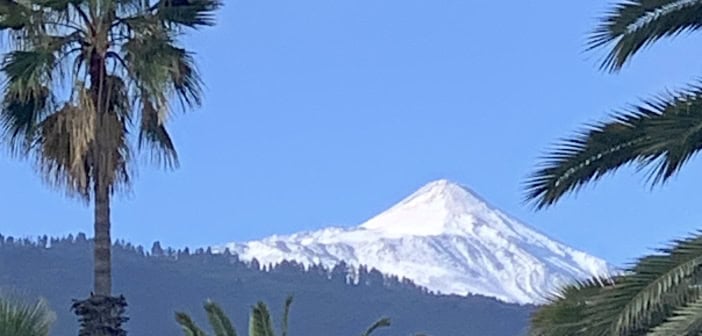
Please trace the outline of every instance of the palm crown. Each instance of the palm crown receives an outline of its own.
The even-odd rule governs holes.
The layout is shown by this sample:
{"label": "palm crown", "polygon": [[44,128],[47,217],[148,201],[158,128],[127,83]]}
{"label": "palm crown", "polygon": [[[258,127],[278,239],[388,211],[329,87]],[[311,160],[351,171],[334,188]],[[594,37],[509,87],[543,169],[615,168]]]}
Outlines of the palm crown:
{"label": "palm crown", "polygon": [[140,0],[0,0],[0,28],[6,35],[11,50],[4,57],[1,69],[6,78],[1,116],[4,129],[12,148],[23,154],[34,151],[44,174],[51,182],[67,188],[71,193],[89,197],[91,184],[98,181],[114,188],[129,181],[129,163],[133,147],[151,150],[154,157],[169,165],[178,164],[175,149],[165,126],[174,98],[178,99],[185,108],[201,103],[201,83],[190,53],[178,45],[178,38],[184,29],[213,24],[213,13],[221,3],[214,0],[164,0],[156,2]]}

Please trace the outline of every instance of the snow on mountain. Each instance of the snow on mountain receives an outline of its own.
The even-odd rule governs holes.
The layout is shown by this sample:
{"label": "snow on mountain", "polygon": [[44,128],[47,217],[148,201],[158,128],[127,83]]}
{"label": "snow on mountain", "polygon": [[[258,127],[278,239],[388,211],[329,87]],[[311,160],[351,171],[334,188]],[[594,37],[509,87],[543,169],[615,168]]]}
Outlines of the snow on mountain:
{"label": "snow on mountain", "polygon": [[295,260],[306,265],[321,264],[331,268],[342,260],[351,266],[366,265],[382,272],[408,278],[417,284],[441,293],[465,295],[471,293],[494,297],[507,302],[524,303],[540,303],[558,287],[567,282],[596,275],[606,276],[613,270],[606,262],[553,240],[491,206],[470,190],[447,180],[439,180],[426,185],[388,210],[354,228],[331,228],[283,236],[272,236],[262,240],[243,243],[231,243],[215,248],[217,252],[228,248],[245,260],[257,259],[263,264],[276,264],[284,260]]}

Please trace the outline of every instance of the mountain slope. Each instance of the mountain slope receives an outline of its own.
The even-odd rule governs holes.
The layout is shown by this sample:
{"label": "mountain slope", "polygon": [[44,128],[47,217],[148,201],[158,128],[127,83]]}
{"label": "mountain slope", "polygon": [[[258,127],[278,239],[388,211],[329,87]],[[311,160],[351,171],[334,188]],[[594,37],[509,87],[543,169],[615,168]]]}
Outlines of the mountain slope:
{"label": "mountain slope", "polygon": [[524,303],[539,303],[558,286],[573,279],[609,274],[611,269],[606,262],[553,240],[491,206],[470,190],[447,180],[439,180],[426,185],[393,207],[359,226],[349,229],[331,228],[285,236],[272,236],[262,240],[243,243],[231,243],[215,248],[218,252],[227,247],[246,261],[255,258],[263,264],[276,264],[284,260],[295,260],[307,265],[320,264],[330,267],[342,261],[353,266],[366,265],[386,273],[408,278],[434,291],[447,294],[479,294],[494,297],[507,302]]}

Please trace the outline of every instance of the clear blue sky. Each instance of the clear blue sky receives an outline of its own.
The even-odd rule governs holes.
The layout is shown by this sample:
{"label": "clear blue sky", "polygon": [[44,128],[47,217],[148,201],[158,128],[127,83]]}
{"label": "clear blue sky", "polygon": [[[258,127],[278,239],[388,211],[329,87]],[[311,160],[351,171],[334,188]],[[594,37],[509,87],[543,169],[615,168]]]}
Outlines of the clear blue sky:
{"label": "clear blue sky", "polygon": [[[288,233],[332,225],[355,226],[431,180],[445,177],[469,186],[492,203],[563,242],[621,264],[670,239],[702,227],[699,190],[702,179],[702,165],[695,161],[667,186],[650,191],[642,176],[627,169],[544,212],[534,212],[522,203],[521,183],[550,144],[576,130],[582,123],[600,119],[611,111],[664,90],[680,87],[702,75],[699,40],[694,37],[662,43],[642,54],[618,76],[599,72],[595,64],[601,53],[583,53],[585,37],[606,7],[605,2],[541,1],[535,2],[376,0],[227,1],[217,27],[197,33],[187,41],[197,52],[207,87],[206,106],[196,112],[178,117],[172,125],[182,160],[181,170],[171,173],[144,166],[137,177],[134,192],[114,203],[114,236],[149,246],[155,239],[176,247],[260,238],[275,233]],[[92,231],[92,210],[45,187],[27,163],[14,161],[4,156],[0,158],[0,185],[1,233],[14,235],[63,234]]]}

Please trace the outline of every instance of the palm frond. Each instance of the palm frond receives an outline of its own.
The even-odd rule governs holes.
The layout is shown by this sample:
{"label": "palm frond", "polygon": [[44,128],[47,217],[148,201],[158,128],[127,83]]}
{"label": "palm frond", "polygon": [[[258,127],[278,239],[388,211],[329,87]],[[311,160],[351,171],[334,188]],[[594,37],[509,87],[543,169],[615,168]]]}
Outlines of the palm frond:
{"label": "palm frond", "polygon": [[165,126],[165,122],[161,117],[164,113],[162,112],[148,100],[146,95],[142,95],[141,121],[138,138],[138,146],[140,150],[150,152],[152,161],[159,163],[169,168],[174,168],[179,165],[178,156],[173,142]]}
{"label": "palm frond", "polygon": [[539,209],[553,205],[568,192],[576,192],[589,182],[597,180],[623,166],[641,159],[644,155],[643,149],[651,142],[642,125],[649,118],[655,117],[655,113],[649,112],[632,112],[619,115],[612,121],[593,125],[578,133],[572,138],[561,142],[557,147],[544,157],[539,170],[530,176],[526,182],[527,200],[535,202],[535,206]]}
{"label": "palm frond", "polygon": [[626,0],[614,5],[602,19],[600,24],[590,36],[589,48],[595,48],[610,44],[614,45],[603,61],[602,68],[612,71],[619,70],[641,49],[665,37],[673,37],[685,32],[697,30],[702,26],[702,1],[698,0]]}
{"label": "palm frond", "polygon": [[372,324],[361,336],[370,336],[377,330],[381,328],[389,327],[391,324],[391,320],[388,318],[381,318]]}
{"label": "palm frond", "polygon": [[197,68],[192,54],[181,48],[171,48],[171,57],[166,58],[171,60],[170,77],[171,84],[175,92],[177,97],[181,103],[181,108],[186,109],[202,105],[202,81],[199,72]]}
{"label": "palm frond", "polygon": [[0,335],[27,336],[48,336],[52,325],[55,319],[55,314],[51,311],[42,299],[33,304],[26,304],[18,301],[14,301],[7,298],[0,298]]}
{"label": "palm frond", "polygon": [[28,99],[39,94],[46,84],[52,82],[52,73],[56,64],[56,57],[51,49],[36,49],[28,51],[14,51],[6,54],[0,69],[6,77],[6,91],[11,94],[22,100]]}
{"label": "palm frond", "polygon": [[215,336],[238,336],[230,320],[224,313],[218,305],[211,301],[207,301],[204,307],[207,313],[208,319],[215,333]]}
{"label": "palm frond", "polygon": [[[35,142],[38,153],[37,157],[39,169],[49,184],[65,189],[69,195],[76,195],[87,199],[90,194],[90,182],[98,178],[109,186],[112,191],[129,185],[129,171],[127,165],[130,158],[130,151],[126,120],[117,111],[96,115],[89,91],[79,83],[77,89],[77,100],[62,107],[48,116],[38,124],[38,134]],[[101,159],[100,165],[107,168],[100,172],[101,176],[95,176],[92,167]],[[95,140],[100,142],[102,154],[96,155]],[[118,96],[118,90],[114,90],[111,99]],[[96,127],[100,128],[101,132],[95,132]]]}
{"label": "palm frond", "polygon": [[293,296],[289,294],[286,299],[284,304],[284,308],[282,324],[281,329],[281,336],[286,336],[288,335],[289,327],[289,318],[290,308],[293,302]]}
{"label": "palm frond", "polygon": [[668,320],[652,329],[646,336],[667,336],[671,335],[692,336],[698,335],[702,330],[702,296],[692,302],[676,310],[673,315]]}
{"label": "palm frond", "polygon": [[88,0],[33,0],[31,1],[1,1],[0,6],[0,32],[8,37],[7,44],[14,50],[25,51],[42,46],[46,39],[55,38],[75,37],[79,35],[85,36],[87,22],[79,17],[79,12],[85,15],[80,9],[81,4]]}
{"label": "palm frond", "polygon": [[253,308],[252,313],[250,318],[249,331],[249,336],[274,336],[274,331],[269,311],[266,305],[262,302],[258,302]]}
{"label": "palm frond", "polygon": [[175,45],[175,41],[162,31],[143,35],[124,44],[122,52],[122,56],[130,74],[137,87],[145,91],[152,98],[164,96],[164,92],[171,93],[180,100],[184,108],[189,108],[199,106],[202,100],[202,81],[191,54],[184,49]]}
{"label": "palm frond", "polygon": [[651,165],[651,179],[654,184],[666,181],[678,172],[702,147],[702,90],[699,86],[675,95],[668,95],[657,99],[650,105],[659,115],[649,120],[647,127],[647,134],[652,140],[648,151],[651,155],[642,164],[641,168]]}
{"label": "palm frond", "polygon": [[31,13],[32,15],[31,9],[16,1],[4,0],[0,2],[0,31],[8,30],[20,30],[30,23]]}
{"label": "palm frond", "polygon": [[178,167],[178,156],[172,140],[165,126],[170,114],[171,107],[168,103],[169,94],[180,100],[182,109],[186,110],[199,105],[202,100],[201,80],[191,55],[185,50],[174,45],[173,41],[165,34],[148,34],[124,44],[123,57],[133,80],[140,93],[139,98],[141,119],[138,142],[139,148],[150,152],[152,160],[170,168]]}
{"label": "palm frond", "polygon": [[630,111],[618,114],[610,121],[593,125],[582,131],[572,138],[564,141],[545,157],[541,166],[526,182],[527,200],[535,203],[536,208],[540,209],[553,205],[567,193],[576,192],[587,183],[598,180],[604,176],[626,165],[638,163],[639,169],[652,166],[651,179],[654,185],[669,180],[702,146],[702,89],[695,87],[679,93],[662,96],[635,107]]}
{"label": "palm frond", "polygon": [[199,28],[203,26],[212,26],[215,22],[215,12],[222,6],[222,2],[218,0],[161,0],[153,7],[156,12],[156,17],[167,25],[176,27]]}
{"label": "palm frond", "polygon": [[623,333],[646,330],[662,322],[672,314],[675,308],[691,303],[699,297],[699,290],[694,285],[699,279],[702,262],[702,235],[696,235],[685,239],[676,241],[671,248],[661,249],[659,254],[647,256],[640,259],[627,275],[618,280],[612,289],[601,294],[598,298],[596,309],[592,310],[591,321],[592,325],[608,325],[611,332],[618,335]]}
{"label": "palm frond", "polygon": [[589,321],[589,311],[590,307],[596,306],[597,297],[605,290],[613,285],[613,279],[593,278],[582,281],[577,281],[573,284],[561,288],[558,293],[554,294],[545,305],[541,306],[532,316],[531,319],[529,336],[560,336],[569,335],[573,336],[584,335],[591,331],[587,327],[591,327]]}
{"label": "palm frond", "polygon": [[[690,237],[675,241],[668,247],[658,250],[658,253],[641,258],[623,274],[610,279],[592,279],[565,287],[546,304],[538,309],[531,318],[530,336],[650,335],[696,335],[701,330],[702,302],[699,284],[702,279],[702,231]],[[684,332],[669,332],[672,330],[687,330]]]}
{"label": "palm frond", "polygon": [[176,312],[176,321],[181,327],[186,336],[207,336],[195,323],[190,316],[186,314],[181,312]]}
{"label": "palm frond", "polygon": [[63,57],[71,46],[77,43],[78,37],[74,34],[63,36],[46,34],[34,40],[35,44],[27,50],[16,50],[6,54],[0,68],[5,77],[4,94],[2,106],[0,113],[0,126],[9,145],[14,153],[26,153],[39,123],[47,114],[56,109],[53,102],[52,87],[54,80],[62,77],[60,66]]}
{"label": "palm frond", "polygon": [[12,153],[24,155],[29,151],[35,136],[38,124],[51,110],[50,98],[50,94],[47,87],[43,87],[39,92],[25,99],[23,99],[12,93],[6,94],[3,100],[0,111],[0,125],[2,134],[10,148]]}
{"label": "palm frond", "polygon": [[91,114],[81,113],[79,107],[67,104],[61,109],[47,117],[38,125],[39,133],[36,142],[40,154],[37,156],[38,166],[43,176],[50,185],[65,188],[72,195],[78,195],[84,198],[88,197],[90,193],[90,180],[91,176],[90,161],[90,153],[94,135],[95,121]]}

